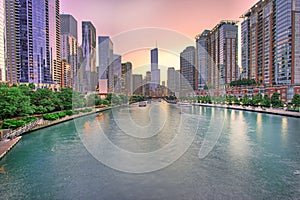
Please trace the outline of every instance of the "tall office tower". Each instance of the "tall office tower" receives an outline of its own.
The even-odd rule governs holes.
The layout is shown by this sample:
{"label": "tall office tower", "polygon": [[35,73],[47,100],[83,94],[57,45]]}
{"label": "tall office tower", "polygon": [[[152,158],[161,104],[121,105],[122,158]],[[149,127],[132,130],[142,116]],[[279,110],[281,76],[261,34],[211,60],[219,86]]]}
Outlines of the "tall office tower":
{"label": "tall office tower", "polygon": [[38,84],[41,86],[46,86],[52,84],[60,84],[61,82],[60,40],[60,31],[59,8],[59,0],[40,1],[36,0],[6,0],[6,28],[7,66],[7,80],[11,83],[29,83],[27,82]]}
{"label": "tall office tower", "polygon": [[132,63],[128,62],[124,63],[122,63],[121,71],[122,73],[121,77],[122,85],[122,93],[127,95],[131,95],[132,93]]}
{"label": "tall office tower", "polygon": [[[47,1],[49,2],[45,1],[46,7],[48,7],[48,13],[46,11],[46,19],[45,17],[46,22],[46,24],[48,19],[49,26],[49,41],[50,59],[50,63],[52,80],[53,80],[55,84],[57,84],[61,85],[61,71],[62,65],[61,67],[60,40],[60,0],[49,0]],[[37,4],[38,7],[38,2],[34,2],[39,0],[33,0],[33,4],[33,5]],[[36,11],[38,12],[39,7]],[[32,38],[35,40],[35,37]],[[34,23],[34,18],[33,21]],[[48,18],[47,17],[48,14]]]}
{"label": "tall office tower", "polygon": [[98,84],[97,72],[96,65],[96,30],[92,23],[88,21],[83,21],[82,24],[82,47],[81,45],[82,50],[83,62],[81,65],[80,73],[84,73],[83,74],[82,76],[83,80],[80,80],[80,91],[85,92],[90,91],[94,91],[96,88]]}
{"label": "tall office tower", "polygon": [[176,70],[175,77],[175,89],[176,87],[175,91],[175,95],[178,96],[179,96],[179,93],[181,89],[180,84],[181,86],[180,82],[181,76],[180,70]]}
{"label": "tall office tower", "polygon": [[260,84],[268,86],[273,85],[300,84],[300,47],[299,43],[300,39],[300,27],[299,23],[300,13],[300,0],[264,0],[257,3],[243,15],[240,17],[245,19],[242,24],[242,58],[243,76],[256,80]]}
{"label": "tall office tower", "polygon": [[160,83],[160,69],[158,69],[158,48],[156,48],[151,50],[151,77],[152,89],[156,89],[157,87]]}
{"label": "tall office tower", "polygon": [[120,93],[122,92],[121,85],[121,73],[122,75],[121,68],[121,62],[122,58],[121,55],[114,54],[113,66],[114,82],[114,93]]}
{"label": "tall office tower", "polygon": [[98,39],[98,60],[99,62],[98,79],[103,81],[100,82],[104,84],[105,84],[105,79],[107,85],[108,91],[101,91],[102,93],[109,92],[109,93],[113,92],[114,88],[114,83],[113,64],[113,58],[114,60],[113,53],[113,44],[109,36],[99,36]]}
{"label": "tall office tower", "polygon": [[145,94],[146,96],[150,96],[150,90],[151,76],[151,71],[147,71],[146,73],[145,82],[144,89],[145,87],[144,91],[145,89]]}
{"label": "tall office tower", "polygon": [[0,0],[0,82],[4,82],[6,81],[5,66],[5,23],[5,0]]}
{"label": "tall office tower", "polygon": [[224,88],[226,84],[230,84],[233,80],[234,81],[238,79],[238,27],[236,21],[222,21],[214,27],[210,34],[210,57],[209,62],[210,61],[208,78],[210,81],[209,85],[211,85],[216,88]]}
{"label": "tall office tower", "polygon": [[181,81],[180,79],[181,84],[181,88],[182,92],[184,95],[190,93],[191,93],[197,89],[198,83],[197,85],[198,79],[197,72],[195,64],[196,60],[196,51],[195,47],[191,46],[188,46],[184,51],[180,53],[180,65]]}
{"label": "tall office tower", "polygon": [[168,94],[171,95],[175,95],[176,87],[176,73],[177,73],[174,67],[170,67],[169,69],[168,67],[167,76],[167,86],[169,91]]}
{"label": "tall office tower", "polygon": [[142,95],[143,91],[143,80],[142,75],[134,74],[132,76],[132,82],[133,94],[138,95]]}
{"label": "tall office tower", "polygon": [[60,37],[61,43],[61,59],[65,62],[69,63],[70,65],[72,74],[73,82],[72,84],[74,89],[79,90],[78,77],[78,40],[77,23],[76,19],[71,15],[67,14],[61,14],[60,17],[60,21],[61,33]]}
{"label": "tall office tower", "polygon": [[196,65],[198,72],[198,88],[199,90],[204,89],[204,86],[207,85],[208,80],[209,60],[210,57],[208,51],[209,53],[209,41],[210,31],[208,30],[206,30],[200,34],[196,36]]}

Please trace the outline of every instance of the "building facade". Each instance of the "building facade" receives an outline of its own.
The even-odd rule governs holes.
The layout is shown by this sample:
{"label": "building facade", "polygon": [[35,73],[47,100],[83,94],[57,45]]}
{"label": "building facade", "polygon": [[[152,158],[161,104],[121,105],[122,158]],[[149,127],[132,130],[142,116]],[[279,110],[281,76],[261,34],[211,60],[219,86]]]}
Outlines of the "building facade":
{"label": "building facade", "polygon": [[78,77],[78,70],[79,66],[78,61],[78,40],[77,23],[76,19],[71,15],[65,14],[61,14],[60,17],[60,21],[61,33],[60,37],[61,43],[61,60],[70,64],[73,80],[73,88],[77,90],[79,90]]}
{"label": "building facade", "polygon": [[98,75],[96,65],[96,30],[94,26],[91,22],[87,21],[83,21],[82,24],[82,43],[81,47],[82,51],[82,61],[79,73],[83,73],[78,77],[81,77],[80,83],[79,90],[83,92],[91,91],[95,91],[97,87],[98,83]]}
{"label": "building facade", "polygon": [[171,95],[175,95],[176,89],[176,73],[177,73],[174,67],[170,67],[169,69],[168,67],[167,76],[167,82],[168,94]]}
{"label": "building facade", "polygon": [[[114,83],[113,64],[114,59],[113,54],[113,44],[109,36],[99,36],[98,39],[98,54],[99,68],[98,79],[101,80],[99,79],[103,80],[102,83],[105,83],[104,79],[105,81],[106,79],[108,91],[106,92],[112,93],[114,89]],[[106,91],[102,91],[103,93]]]}
{"label": "building facade", "polygon": [[160,83],[160,69],[158,69],[158,48],[155,48],[151,50],[151,82],[152,86],[151,86],[153,90],[157,88],[157,87]]}
{"label": "building facade", "polygon": [[128,62],[124,63],[122,63],[121,71],[122,73],[121,77],[122,87],[122,93],[129,96],[132,95],[132,63]]}
{"label": "building facade", "polygon": [[143,79],[142,75],[137,74],[133,74],[132,77],[132,91],[133,91],[132,93],[136,95],[142,95],[143,93]]}
{"label": "building facade", "polygon": [[5,24],[6,26],[5,17],[5,0],[0,0],[0,82],[6,82],[5,61],[5,54],[6,56],[5,47]]}
{"label": "building facade", "polygon": [[60,24],[59,11],[60,7],[59,0],[50,0],[46,1],[34,0],[7,0],[6,3],[6,41],[7,61],[6,59],[7,73],[7,81],[11,83],[33,83],[37,84],[41,87],[53,84],[61,84],[61,69],[60,46]]}
{"label": "building facade", "polygon": [[122,59],[121,55],[114,54],[113,67],[114,82],[113,86],[114,84],[114,91],[112,92],[117,93],[118,93],[118,94],[122,92],[121,85],[121,79],[122,69],[121,71],[122,63]]}
{"label": "building facade", "polygon": [[184,95],[188,93],[193,93],[193,91],[197,90],[198,82],[198,74],[196,68],[196,51],[195,47],[191,46],[185,48],[183,52],[180,53],[180,69],[181,79],[180,77],[181,90],[183,94]]}
{"label": "building facade", "polygon": [[204,32],[199,35],[196,36],[196,65],[198,72],[198,88],[199,90],[203,90],[205,85],[209,84],[208,83],[208,76],[209,56],[209,42],[210,30],[205,30]]}
{"label": "building facade", "polygon": [[241,16],[244,20],[242,24],[242,66],[243,70],[242,75],[247,78],[255,79],[258,84],[266,86],[279,85],[295,85],[300,84],[300,30],[300,0],[264,0],[257,3]]}
{"label": "building facade", "polygon": [[238,27],[236,21],[222,21],[214,27],[210,33],[209,53],[210,57],[209,59],[208,80],[208,85],[218,89],[226,88],[224,87],[239,78],[238,71]]}

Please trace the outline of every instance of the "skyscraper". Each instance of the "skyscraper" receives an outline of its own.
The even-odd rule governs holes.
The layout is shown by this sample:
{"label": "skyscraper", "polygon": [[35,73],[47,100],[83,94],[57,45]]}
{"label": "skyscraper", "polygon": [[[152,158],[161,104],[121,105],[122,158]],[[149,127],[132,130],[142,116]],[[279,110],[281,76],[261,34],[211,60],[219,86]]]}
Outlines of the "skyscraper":
{"label": "skyscraper", "polygon": [[80,71],[83,75],[81,76],[83,80],[80,80],[80,91],[86,92],[89,91],[94,91],[96,88],[98,84],[97,72],[96,65],[96,30],[92,23],[88,21],[83,21],[82,24],[82,49],[83,63],[81,64]]}
{"label": "skyscraper", "polygon": [[198,89],[204,89],[204,87],[207,83],[208,79],[208,73],[209,67],[208,69],[209,63],[209,59],[210,57],[208,51],[209,53],[209,47],[210,31],[208,30],[206,30],[202,32],[202,34],[196,36],[196,65],[198,72]]}
{"label": "skyscraper", "polygon": [[114,54],[113,66],[114,82],[114,93],[120,93],[122,92],[121,87],[121,76],[122,72],[121,69],[122,59],[121,55]]}
{"label": "skyscraper", "polygon": [[61,45],[61,59],[65,62],[69,63],[72,74],[73,81],[72,86],[73,84],[74,89],[79,90],[78,79],[77,81],[78,71],[78,42],[77,37],[78,39],[77,26],[77,22],[75,18],[71,15],[67,14],[61,14],[60,17],[61,37],[60,35]]}
{"label": "skyscraper", "polygon": [[244,20],[242,24],[242,66],[243,70],[242,75],[248,78],[255,79],[257,83],[268,86],[273,85],[289,85],[300,84],[300,27],[299,23],[300,17],[300,0],[264,0],[257,3],[244,14],[241,16]]}
{"label": "skyscraper", "polygon": [[[98,79],[101,80],[102,83],[105,83],[104,79],[105,81],[106,79],[108,91],[105,92],[113,92],[114,88],[114,83],[113,64],[114,59],[113,52],[113,44],[109,36],[99,36],[98,39],[98,54],[99,68]],[[106,91],[101,91],[104,92]]]}
{"label": "skyscraper", "polygon": [[128,62],[124,63],[122,63],[122,69],[121,67],[122,76],[121,74],[122,78],[122,93],[127,95],[131,95],[132,93],[132,63]]}
{"label": "skyscraper", "polygon": [[0,82],[4,82],[6,81],[5,68],[5,0],[0,0]]}
{"label": "skyscraper", "polygon": [[151,77],[152,89],[156,89],[156,88],[160,83],[160,69],[158,69],[158,48],[155,48],[151,50]]}
{"label": "skyscraper", "polygon": [[196,52],[195,47],[191,46],[187,47],[186,47],[183,52],[180,53],[180,65],[181,81],[180,79],[181,89],[184,95],[190,93],[196,90],[198,85],[197,83],[198,79],[197,72],[195,64],[196,60]]}
{"label": "skyscraper", "polygon": [[167,86],[169,91],[168,94],[171,95],[175,95],[176,87],[176,73],[177,73],[174,67],[170,67],[169,69],[168,67],[167,76]]}
{"label": "skyscraper", "polygon": [[209,56],[210,56],[209,60],[208,75],[208,84],[218,89],[224,88],[226,84],[230,84],[233,80],[234,81],[238,79],[238,28],[236,21],[222,21],[214,27],[210,33]]}
{"label": "skyscraper", "polygon": [[142,95],[143,91],[143,80],[142,75],[137,74],[133,74],[132,77],[132,82],[133,94],[140,95]]}
{"label": "skyscraper", "polygon": [[40,1],[36,0],[6,0],[6,31],[7,41],[6,45],[7,49],[7,80],[11,83],[34,83],[39,85],[60,84],[61,80],[60,42],[59,0]]}

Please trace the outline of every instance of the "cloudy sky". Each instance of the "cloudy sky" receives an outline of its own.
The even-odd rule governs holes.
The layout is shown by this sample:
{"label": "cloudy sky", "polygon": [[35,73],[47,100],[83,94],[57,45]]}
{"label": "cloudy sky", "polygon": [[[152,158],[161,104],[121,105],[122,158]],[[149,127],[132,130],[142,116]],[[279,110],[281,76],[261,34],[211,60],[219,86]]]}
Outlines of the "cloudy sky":
{"label": "cloudy sky", "polygon": [[194,39],[196,35],[207,29],[211,29],[222,20],[235,20],[242,21],[239,18],[244,12],[255,4],[259,0],[61,0],[61,12],[67,14],[71,14],[77,19],[79,27],[79,41],[81,44],[81,21],[92,21],[97,31],[97,35],[106,35],[111,36],[114,44],[114,52],[122,55],[122,62],[131,61],[135,69],[134,73],[140,73],[149,70],[150,56],[149,50],[157,45],[160,50],[159,57],[159,64],[161,65],[162,77],[165,77],[165,68],[173,66],[179,70],[179,54],[187,45],[195,45]]}

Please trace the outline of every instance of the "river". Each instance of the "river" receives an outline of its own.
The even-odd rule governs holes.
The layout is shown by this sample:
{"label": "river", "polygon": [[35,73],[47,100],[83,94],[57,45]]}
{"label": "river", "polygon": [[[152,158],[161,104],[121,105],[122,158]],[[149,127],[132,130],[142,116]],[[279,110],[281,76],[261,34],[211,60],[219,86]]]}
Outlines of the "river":
{"label": "river", "polygon": [[299,119],[265,114],[215,108],[195,107],[180,107],[162,102],[154,102],[143,109],[136,106],[118,108],[104,112],[100,117],[96,114],[63,123],[25,135],[22,139],[0,162],[0,167],[4,168],[7,174],[0,173],[0,199],[137,199],[272,199],[300,199],[300,142]]}

